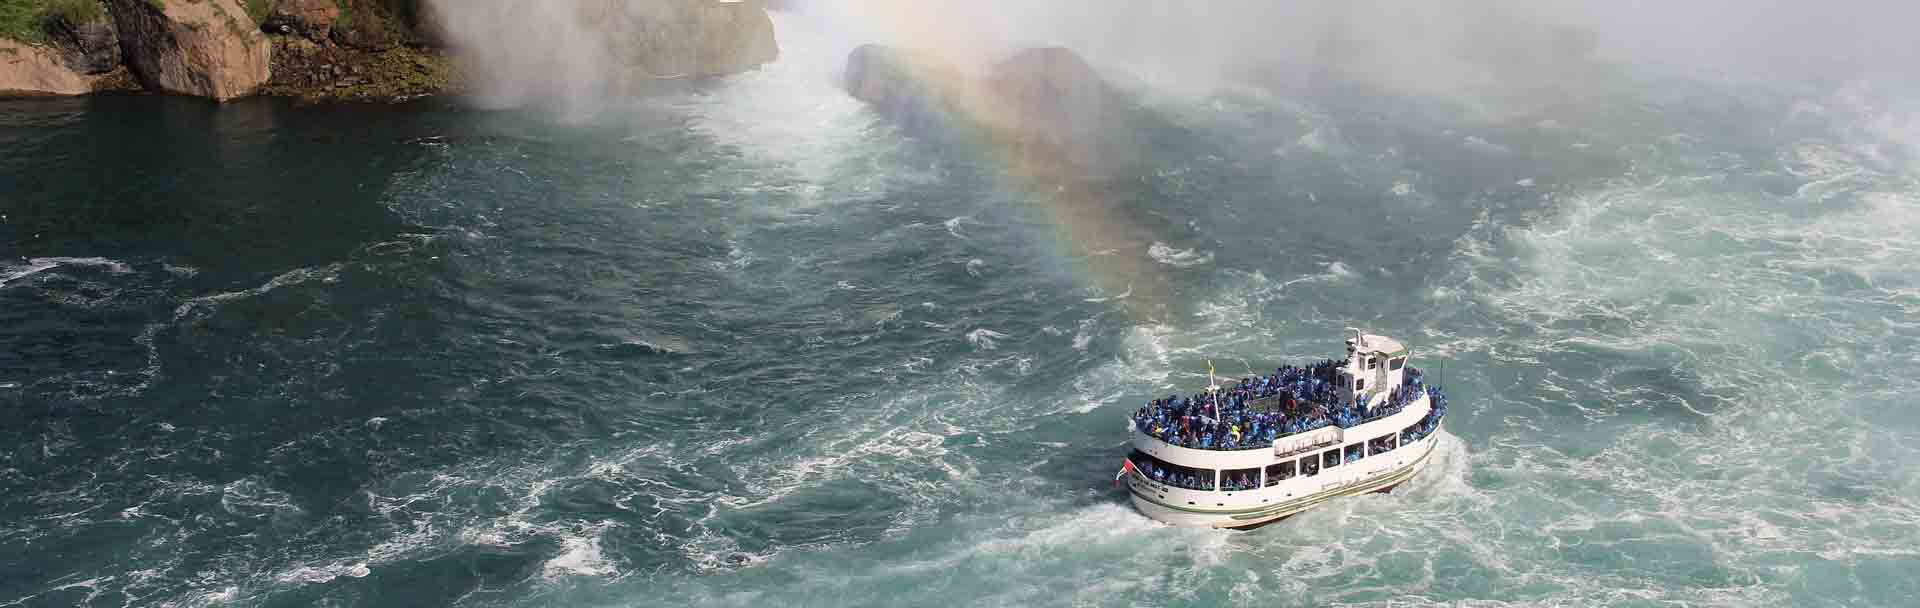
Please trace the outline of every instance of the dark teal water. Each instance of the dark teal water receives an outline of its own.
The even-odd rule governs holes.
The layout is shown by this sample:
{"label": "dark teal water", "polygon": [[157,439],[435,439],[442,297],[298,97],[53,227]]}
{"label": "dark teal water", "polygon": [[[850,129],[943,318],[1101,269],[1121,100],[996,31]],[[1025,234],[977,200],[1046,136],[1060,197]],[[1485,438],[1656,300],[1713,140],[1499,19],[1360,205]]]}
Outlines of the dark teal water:
{"label": "dark teal water", "polygon": [[[1155,97],[1154,171],[1090,197],[1065,196],[1007,178],[1004,153],[907,138],[834,89],[822,68],[838,57],[788,39],[785,59],[767,70],[578,117],[467,109],[455,103],[305,108],[263,99],[225,105],[152,97],[0,102],[0,606],[1008,605],[1549,605],[1908,606],[1920,595],[1920,426],[1913,366],[1920,361],[1920,216],[1910,112],[1874,89],[1827,92],[1678,81],[1622,81],[1595,98],[1497,117],[1442,101],[1362,91]],[[1195,386],[1209,358],[1226,371],[1327,355],[1350,325],[1406,339],[1455,396],[1440,464],[1398,493],[1348,500],[1249,534],[1162,527],[1134,513],[1109,483],[1124,448],[1124,414],[1150,395]]]}

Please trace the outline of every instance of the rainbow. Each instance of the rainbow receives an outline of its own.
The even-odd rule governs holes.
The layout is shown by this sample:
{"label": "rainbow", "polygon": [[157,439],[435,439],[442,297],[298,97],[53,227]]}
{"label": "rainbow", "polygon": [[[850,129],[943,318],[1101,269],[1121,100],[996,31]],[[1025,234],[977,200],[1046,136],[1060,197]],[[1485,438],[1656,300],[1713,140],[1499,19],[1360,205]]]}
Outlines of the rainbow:
{"label": "rainbow", "polygon": [[[1138,322],[1162,320],[1167,314],[1170,286],[1164,267],[1147,255],[1155,236],[1131,217],[1123,206],[1128,196],[1136,196],[1138,180],[1125,180],[1127,169],[1108,173],[1102,159],[1140,155],[1134,144],[1099,132],[1060,134],[1056,125],[1070,121],[1080,108],[1063,108],[1045,96],[1054,93],[1045,73],[1037,79],[1006,75],[1010,62],[984,67],[978,59],[996,55],[960,28],[943,27],[941,21],[913,4],[876,1],[854,3],[861,9],[850,13],[870,27],[897,39],[913,41],[912,49],[888,55],[907,62],[890,76],[910,79],[916,92],[935,98],[947,122],[988,161],[1003,169],[1004,184],[1049,215],[1058,252],[1100,292],[1120,302]],[[1029,57],[1048,67],[1065,64],[1069,73],[1094,74],[1076,55],[1055,50],[1049,56]],[[1133,125],[1094,123],[1093,130],[1125,130]]]}

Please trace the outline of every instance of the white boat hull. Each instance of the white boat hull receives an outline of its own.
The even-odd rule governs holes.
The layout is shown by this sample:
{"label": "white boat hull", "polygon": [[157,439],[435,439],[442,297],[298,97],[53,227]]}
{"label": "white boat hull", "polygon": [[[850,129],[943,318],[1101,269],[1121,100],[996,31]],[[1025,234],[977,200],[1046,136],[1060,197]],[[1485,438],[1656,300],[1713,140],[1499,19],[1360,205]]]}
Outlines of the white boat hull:
{"label": "white boat hull", "polygon": [[1440,434],[1437,430],[1428,436],[1389,452],[1337,467],[1322,470],[1318,475],[1283,480],[1272,486],[1237,492],[1210,492],[1187,490],[1157,483],[1137,473],[1127,475],[1132,502],[1140,512],[1156,520],[1173,525],[1222,528],[1250,528],[1273,522],[1341,497],[1388,491],[1411,479],[1431,461]]}

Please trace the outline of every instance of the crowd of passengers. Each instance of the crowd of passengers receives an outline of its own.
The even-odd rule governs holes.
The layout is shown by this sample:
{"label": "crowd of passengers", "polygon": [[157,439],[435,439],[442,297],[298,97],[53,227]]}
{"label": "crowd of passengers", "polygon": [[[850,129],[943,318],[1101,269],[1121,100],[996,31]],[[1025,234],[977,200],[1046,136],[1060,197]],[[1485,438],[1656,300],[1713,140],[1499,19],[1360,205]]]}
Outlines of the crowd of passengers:
{"label": "crowd of passengers", "polygon": [[1401,433],[1400,443],[1403,445],[1423,439],[1436,430],[1447,409],[1447,399],[1444,391],[1437,387],[1431,387],[1427,389],[1433,398],[1432,407],[1421,421]]}
{"label": "crowd of passengers", "polygon": [[1367,441],[1367,452],[1370,454],[1379,454],[1391,451],[1397,448],[1397,441],[1396,443],[1390,435]]}
{"label": "crowd of passengers", "polygon": [[[1197,472],[1174,467],[1161,467],[1149,461],[1141,467],[1150,478],[1161,483],[1187,489],[1209,491],[1214,490],[1213,485],[1212,471],[1203,471]],[[1258,475],[1242,473],[1222,476],[1219,491],[1240,491],[1257,489],[1259,485]]]}
{"label": "crowd of passengers", "polygon": [[[1419,370],[1406,367],[1407,382],[1391,390],[1385,402],[1375,407],[1338,397],[1338,377],[1343,361],[1329,360],[1302,367],[1284,366],[1263,377],[1246,378],[1214,395],[1173,396],[1152,400],[1137,410],[1133,417],[1136,428],[1170,444],[1202,450],[1233,450],[1266,448],[1276,438],[1330,426],[1349,427],[1400,411],[1426,391]],[[1257,412],[1248,403],[1271,398]]]}
{"label": "crowd of passengers", "polygon": [[1161,467],[1154,463],[1149,462],[1142,465],[1143,470],[1149,478],[1164,484],[1187,489],[1213,491],[1211,473],[1207,472],[1203,475],[1190,470],[1170,467]]}
{"label": "crowd of passengers", "polygon": [[[1381,454],[1425,438],[1436,430],[1447,409],[1446,397],[1438,387],[1427,387],[1427,392],[1433,396],[1433,406],[1422,420],[1402,431],[1398,442],[1391,441],[1389,436],[1368,440],[1364,454],[1360,449],[1348,448],[1340,460],[1343,464],[1358,461],[1368,454]],[[1137,464],[1147,476],[1160,483],[1191,490],[1213,491],[1213,471],[1187,469],[1175,466],[1163,467],[1152,461]],[[1221,476],[1219,491],[1241,491],[1258,489],[1261,483],[1256,473],[1230,473]],[[1318,456],[1301,460],[1300,475],[1315,476],[1322,469]],[[1284,479],[1293,477],[1291,468],[1277,478]]]}

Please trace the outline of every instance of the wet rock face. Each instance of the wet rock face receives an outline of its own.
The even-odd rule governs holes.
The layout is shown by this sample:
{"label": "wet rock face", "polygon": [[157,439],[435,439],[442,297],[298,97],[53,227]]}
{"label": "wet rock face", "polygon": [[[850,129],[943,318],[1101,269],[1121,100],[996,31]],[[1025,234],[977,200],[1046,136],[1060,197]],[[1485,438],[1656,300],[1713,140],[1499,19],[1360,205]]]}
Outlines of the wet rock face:
{"label": "wet rock face", "polygon": [[882,45],[868,44],[857,48],[850,54],[844,74],[843,86],[851,96],[869,104],[908,133],[916,135],[936,135],[949,125],[962,92],[940,90],[941,83],[958,84],[958,73],[939,65],[933,58]]}
{"label": "wet rock face", "polygon": [[1090,169],[1118,169],[1141,160],[1135,122],[1130,118],[1134,104],[1126,95],[1116,89],[1078,55],[1063,47],[1025,49],[995,66],[985,82],[986,95],[994,100],[993,106],[1003,113],[999,120],[1015,133],[1022,144],[1048,148],[1041,152],[1058,154],[1063,162]]}
{"label": "wet rock face", "polygon": [[938,136],[954,132],[955,127],[974,129],[1015,154],[1024,167],[1056,175],[1101,179],[1130,171],[1141,159],[1138,112],[1132,100],[1101,77],[1089,64],[1068,49],[1055,47],[1026,49],[990,67],[984,74],[972,77],[932,56],[879,45],[865,45],[851,52],[845,72],[845,89],[912,134]]}
{"label": "wet rock face", "polygon": [[62,19],[51,19],[47,25],[49,41],[59,50],[62,61],[66,66],[82,74],[95,75],[107,73],[120,66],[121,60],[120,42],[112,21],[103,14],[101,19],[85,23],[74,24]]}
{"label": "wet rock face", "polygon": [[145,87],[151,90],[206,97],[223,101],[253,94],[269,77],[271,45],[264,34],[258,29],[237,0],[108,0],[127,63]]}
{"label": "wet rock face", "polygon": [[333,24],[341,15],[340,7],[335,0],[278,0],[262,25],[265,32],[298,35],[315,42],[328,40]]}

